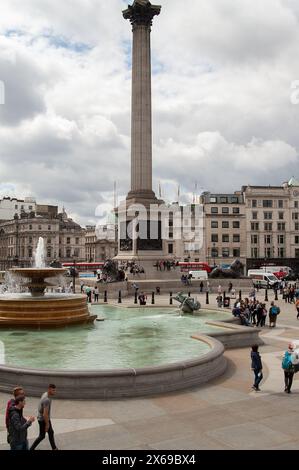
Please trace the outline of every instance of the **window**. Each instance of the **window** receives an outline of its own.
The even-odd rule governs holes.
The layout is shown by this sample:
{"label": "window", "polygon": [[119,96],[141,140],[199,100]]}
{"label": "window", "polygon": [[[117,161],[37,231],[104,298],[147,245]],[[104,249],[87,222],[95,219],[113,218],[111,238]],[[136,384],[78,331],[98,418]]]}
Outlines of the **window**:
{"label": "window", "polygon": [[228,229],[229,227],[229,221],[223,221],[222,224],[222,228]]}
{"label": "window", "polygon": [[50,258],[51,258],[52,254],[52,251],[50,247],[48,247],[47,250],[47,257]]}
{"label": "window", "polygon": [[28,257],[31,258],[32,258],[32,249],[30,246],[28,249]]}
{"label": "window", "polygon": [[299,201],[295,201],[294,203],[294,207],[298,209],[299,207]]}
{"label": "window", "polygon": [[283,220],[284,218],[284,213],[283,212],[279,212],[278,216],[279,214],[279,220]]}
{"label": "window", "polygon": [[233,214],[239,214],[240,212],[240,208],[236,207],[234,207],[233,210]]}
{"label": "window", "polygon": [[218,235],[216,234],[212,234],[211,239],[212,242],[218,242]]}
{"label": "window", "polygon": [[251,231],[258,231],[259,229],[259,223],[251,223]]}
{"label": "window", "polygon": [[50,232],[51,228],[51,225],[48,225],[48,229]]}
{"label": "window", "polygon": [[235,257],[239,258],[240,256],[240,249],[233,249],[233,257]]}
{"label": "window", "polygon": [[277,236],[278,244],[284,244],[285,242],[285,236],[283,235],[279,235]]}
{"label": "window", "polygon": [[173,244],[169,244],[168,247],[168,254],[173,254]]}
{"label": "window", "polygon": [[292,215],[292,219],[295,220],[299,220],[299,213],[293,213]]}
{"label": "window", "polygon": [[32,230],[32,225],[29,225],[29,230]]}
{"label": "window", "polygon": [[210,203],[217,203],[217,198],[215,197],[210,197]]}
{"label": "window", "polygon": [[80,244],[80,240],[79,237],[76,237],[76,245],[79,245]]}
{"label": "window", "polygon": [[222,251],[222,257],[225,258],[229,258],[230,254],[230,252],[229,248],[223,248]]}
{"label": "window", "polygon": [[52,241],[51,238],[48,238],[47,240],[47,244],[51,244]]}
{"label": "window", "polygon": [[267,231],[272,231],[272,223],[265,223],[264,226],[264,230]]}
{"label": "window", "polygon": [[211,228],[215,228],[214,229],[216,228],[217,230],[218,226],[218,222],[216,221],[211,221]]}
{"label": "window", "polygon": [[214,214],[218,214],[218,207],[212,207],[211,209],[211,213]]}
{"label": "window", "polygon": [[224,234],[223,236],[222,234],[222,242],[227,243],[229,243],[229,235],[228,234]]}
{"label": "window", "polygon": [[299,249],[295,249],[295,257],[298,258],[299,258]]}
{"label": "window", "polygon": [[67,237],[67,244],[70,244],[71,242],[71,241],[70,237]]}
{"label": "window", "polygon": [[42,226],[40,225],[38,225],[38,230],[42,230]]}
{"label": "window", "polygon": [[278,223],[277,226],[278,231],[285,231],[285,223]]}
{"label": "window", "polygon": [[239,202],[238,197],[234,196],[231,198],[231,203],[233,204],[237,204]]}
{"label": "window", "polygon": [[257,200],[252,200],[252,208],[256,208],[257,206]]}
{"label": "window", "polygon": [[267,247],[264,252],[265,254],[265,258],[271,258],[271,255],[272,251],[271,247]]}
{"label": "window", "polygon": [[223,207],[222,210],[222,214],[229,214],[229,208],[227,207]]}
{"label": "window", "polygon": [[227,197],[220,197],[220,203],[223,204],[224,203],[225,205],[228,201]]}
{"label": "window", "polygon": [[299,231],[299,222],[296,222],[295,225],[295,230],[298,231]]}
{"label": "window", "polygon": [[15,210],[19,209],[18,208],[18,205],[15,205]]}
{"label": "window", "polygon": [[264,212],[264,219],[267,220],[272,220],[272,212]]}
{"label": "window", "polygon": [[233,224],[233,228],[236,229],[240,228],[240,222],[238,221],[234,221]]}
{"label": "window", "polygon": [[32,240],[33,240],[31,236],[29,238],[29,244],[32,244]]}
{"label": "window", "polygon": [[299,244],[299,236],[295,236],[295,244]]}
{"label": "window", "polygon": [[29,206],[29,210],[32,211],[33,207],[34,206]]}
{"label": "window", "polygon": [[211,251],[211,254],[212,258],[218,258],[218,248],[213,247]]}
{"label": "window", "polygon": [[24,205],[21,205],[21,210],[24,210]]}
{"label": "window", "polygon": [[253,213],[252,211],[252,218],[253,220],[257,220],[258,218],[258,212],[254,211]]}
{"label": "window", "polygon": [[270,235],[265,235],[264,238],[264,243],[267,244],[271,244],[272,242],[272,236]]}
{"label": "window", "polygon": [[284,258],[285,256],[285,249],[280,247],[278,249],[278,257],[280,258]]}
{"label": "window", "polygon": [[263,207],[266,208],[272,208],[273,206],[273,201],[271,200],[263,200]]}
{"label": "window", "polygon": [[236,243],[240,243],[240,235],[235,234],[234,236],[233,234],[233,242]]}
{"label": "window", "polygon": [[251,244],[258,244],[259,240],[259,236],[257,235],[251,235]]}
{"label": "window", "polygon": [[259,258],[259,251],[257,247],[253,247],[252,249],[251,247],[251,257],[257,259],[255,258]]}
{"label": "window", "polygon": [[281,209],[283,208],[283,200],[278,200],[278,208]]}

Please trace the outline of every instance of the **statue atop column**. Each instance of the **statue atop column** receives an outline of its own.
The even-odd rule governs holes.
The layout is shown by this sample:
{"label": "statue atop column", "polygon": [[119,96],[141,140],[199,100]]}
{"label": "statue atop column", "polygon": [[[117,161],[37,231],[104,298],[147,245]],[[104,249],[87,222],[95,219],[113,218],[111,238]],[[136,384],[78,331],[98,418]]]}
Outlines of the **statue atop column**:
{"label": "statue atop column", "polygon": [[161,6],[152,5],[149,0],[134,0],[133,6],[128,6],[128,9],[124,10],[123,15],[125,19],[129,19],[133,26],[136,25],[140,25],[151,26],[152,24],[153,17],[160,14]]}

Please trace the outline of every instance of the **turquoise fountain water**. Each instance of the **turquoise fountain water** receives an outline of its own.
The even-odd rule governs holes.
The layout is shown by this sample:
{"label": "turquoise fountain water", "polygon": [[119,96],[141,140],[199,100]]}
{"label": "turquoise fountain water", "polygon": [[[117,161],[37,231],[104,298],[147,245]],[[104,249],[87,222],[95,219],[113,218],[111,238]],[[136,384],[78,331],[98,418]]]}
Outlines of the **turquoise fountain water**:
{"label": "turquoise fountain water", "polygon": [[39,331],[27,329],[21,331],[8,329],[0,330],[0,339],[3,343],[5,348],[4,364],[8,365],[42,369],[56,369],[73,370],[131,368],[135,368],[168,364],[188,359],[197,358],[209,350],[208,344],[190,338],[193,333],[199,332],[208,333],[218,329],[204,323],[208,320],[219,320],[227,318],[228,314],[202,311],[200,316],[183,316],[175,309],[171,310],[163,308],[139,309],[118,308],[104,305],[92,307],[92,313],[106,318],[105,322],[100,322],[93,325],[83,325],[79,327],[70,327],[60,330],[47,330]]}

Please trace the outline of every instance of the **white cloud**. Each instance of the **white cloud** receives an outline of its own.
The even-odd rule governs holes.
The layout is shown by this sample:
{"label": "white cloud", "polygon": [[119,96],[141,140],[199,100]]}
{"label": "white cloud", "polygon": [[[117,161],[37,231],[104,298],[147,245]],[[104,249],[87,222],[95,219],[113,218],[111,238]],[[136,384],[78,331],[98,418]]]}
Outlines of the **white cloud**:
{"label": "white cloud", "polygon": [[[290,103],[291,83],[299,77],[297,50],[299,38],[299,12],[297,3],[291,0],[261,0],[253,5],[250,0],[204,0],[200,2],[175,0],[161,0],[162,8],[161,15],[154,19],[152,38],[153,61],[154,189],[158,188],[158,180],[164,181],[170,200],[174,198],[178,181],[187,195],[192,193],[196,179],[200,187],[214,191],[234,191],[244,184],[279,184],[297,171],[299,140],[297,128],[299,108]],[[112,195],[113,181],[118,180],[118,194],[126,194],[129,188],[130,126],[130,58],[131,26],[122,19],[121,11],[127,3],[121,0],[66,0],[62,2],[55,0],[2,0],[0,22],[0,78],[6,87],[6,104],[0,107],[0,165],[1,179],[0,194],[16,192],[18,196],[33,195],[39,200],[63,204],[84,223],[93,220],[97,204],[107,205]]]}

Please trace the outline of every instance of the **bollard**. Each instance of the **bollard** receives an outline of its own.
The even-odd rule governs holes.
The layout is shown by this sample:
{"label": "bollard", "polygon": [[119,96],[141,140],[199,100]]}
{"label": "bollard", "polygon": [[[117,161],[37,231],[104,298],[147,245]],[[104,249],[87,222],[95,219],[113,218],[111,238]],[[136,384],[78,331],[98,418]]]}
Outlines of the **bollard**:
{"label": "bollard", "polygon": [[275,289],[275,301],[278,301],[278,291],[279,290]]}
{"label": "bollard", "polygon": [[206,305],[210,304],[209,303],[209,293],[207,290],[206,295]]}
{"label": "bollard", "polygon": [[151,304],[154,305],[155,303],[155,294],[156,293],[152,292],[152,299]]}
{"label": "bollard", "polygon": [[268,289],[266,289],[265,292],[265,302],[268,302]]}
{"label": "bollard", "polygon": [[191,297],[191,293],[189,291],[188,296],[189,297]]}
{"label": "bollard", "polygon": [[122,291],[119,291],[118,302],[119,304],[122,303],[121,292]]}
{"label": "bollard", "polygon": [[172,295],[173,295],[171,291],[170,294],[170,305],[173,305],[173,300]]}
{"label": "bollard", "polygon": [[138,295],[136,290],[135,293],[134,304],[138,304]]}
{"label": "bollard", "polygon": [[241,302],[242,298],[242,292],[240,289],[239,294],[239,299]]}
{"label": "bollard", "polygon": [[104,296],[104,303],[107,303],[108,302],[107,297],[107,292],[105,289]]}

